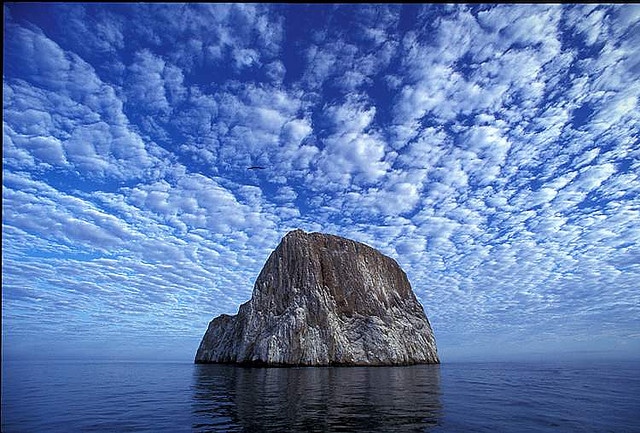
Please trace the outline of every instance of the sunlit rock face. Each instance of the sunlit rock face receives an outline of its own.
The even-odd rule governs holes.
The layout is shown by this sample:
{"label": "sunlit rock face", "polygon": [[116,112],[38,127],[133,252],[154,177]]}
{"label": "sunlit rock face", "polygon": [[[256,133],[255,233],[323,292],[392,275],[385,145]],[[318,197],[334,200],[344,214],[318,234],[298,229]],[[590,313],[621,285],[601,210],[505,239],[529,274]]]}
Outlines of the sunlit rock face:
{"label": "sunlit rock face", "polygon": [[232,363],[282,366],[291,365],[404,365],[430,363],[439,363],[433,331],[421,305],[415,297],[406,275],[396,261],[361,243],[332,235],[295,230],[287,234],[268,259],[256,281],[251,299],[240,307],[237,316],[221,315],[210,322],[196,355],[195,363]]}

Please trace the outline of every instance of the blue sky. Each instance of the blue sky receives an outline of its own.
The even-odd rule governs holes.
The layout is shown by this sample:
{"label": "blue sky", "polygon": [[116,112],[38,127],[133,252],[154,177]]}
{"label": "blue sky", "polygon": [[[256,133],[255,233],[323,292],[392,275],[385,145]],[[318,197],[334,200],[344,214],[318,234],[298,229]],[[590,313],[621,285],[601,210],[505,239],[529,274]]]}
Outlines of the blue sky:
{"label": "blue sky", "polygon": [[[337,234],[367,243],[399,261],[434,327],[441,360],[602,355],[640,356],[640,48],[640,7],[636,5],[386,5],[17,3],[4,5],[2,300],[3,355],[10,357],[191,360],[210,319],[222,313],[232,314],[251,296],[252,286],[264,262],[284,234],[295,228]],[[246,170],[256,164],[266,170]]]}

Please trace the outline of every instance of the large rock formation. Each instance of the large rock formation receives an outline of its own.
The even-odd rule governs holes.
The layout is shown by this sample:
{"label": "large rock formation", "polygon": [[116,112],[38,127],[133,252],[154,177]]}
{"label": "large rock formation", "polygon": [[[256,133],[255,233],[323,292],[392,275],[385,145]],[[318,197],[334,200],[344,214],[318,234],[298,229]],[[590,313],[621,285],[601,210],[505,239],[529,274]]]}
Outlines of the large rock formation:
{"label": "large rock formation", "polygon": [[237,316],[221,315],[210,322],[196,355],[195,363],[231,363],[269,365],[403,365],[439,362],[433,331],[422,307],[415,297],[405,273],[394,260],[366,245],[337,236],[296,230],[287,234],[269,258],[256,281],[251,299],[240,307]]}

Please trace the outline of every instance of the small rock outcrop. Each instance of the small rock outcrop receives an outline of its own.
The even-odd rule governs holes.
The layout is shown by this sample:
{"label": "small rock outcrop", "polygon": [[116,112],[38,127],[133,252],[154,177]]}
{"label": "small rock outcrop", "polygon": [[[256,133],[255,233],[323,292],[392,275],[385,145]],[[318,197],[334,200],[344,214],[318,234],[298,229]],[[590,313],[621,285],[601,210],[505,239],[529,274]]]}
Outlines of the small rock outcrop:
{"label": "small rock outcrop", "polygon": [[195,363],[230,363],[283,366],[314,365],[399,365],[439,363],[433,331],[421,305],[415,297],[405,273],[395,261],[367,245],[333,235],[295,230],[287,234],[268,259],[256,281],[251,299],[241,305],[236,316],[222,315],[211,321],[196,354]]}

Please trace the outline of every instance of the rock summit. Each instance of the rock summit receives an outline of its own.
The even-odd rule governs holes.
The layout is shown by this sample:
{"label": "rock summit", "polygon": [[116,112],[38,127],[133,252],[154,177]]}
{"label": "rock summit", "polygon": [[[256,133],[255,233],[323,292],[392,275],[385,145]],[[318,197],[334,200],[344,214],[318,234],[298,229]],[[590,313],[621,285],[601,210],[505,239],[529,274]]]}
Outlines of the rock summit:
{"label": "rock summit", "polygon": [[231,363],[274,366],[369,365],[402,365],[439,363],[433,331],[422,307],[415,296],[405,273],[393,259],[364,244],[333,235],[295,230],[286,235],[269,257],[255,283],[251,299],[240,306],[236,316],[222,315],[211,321],[196,354],[195,363]]}

